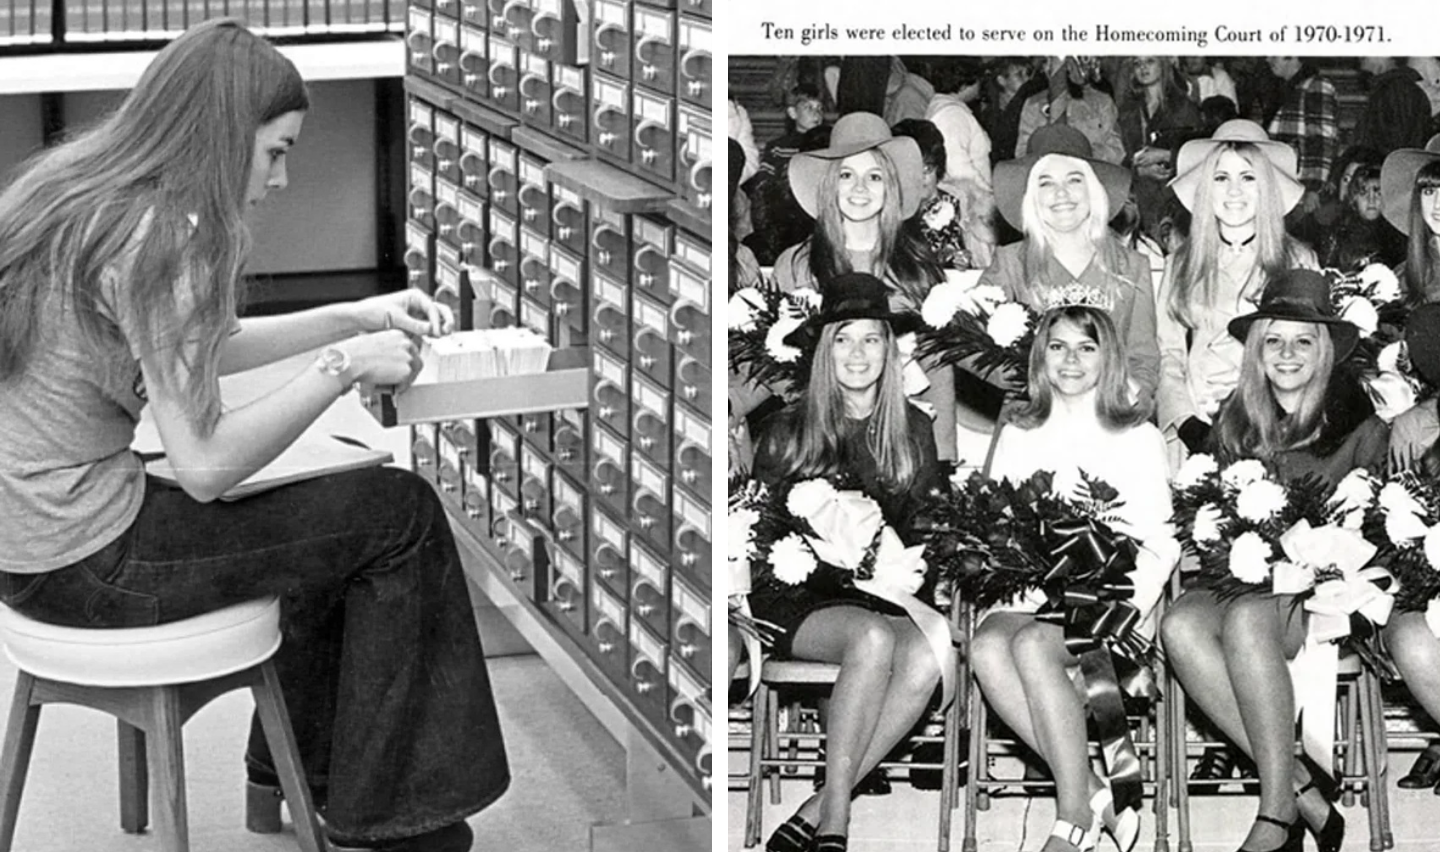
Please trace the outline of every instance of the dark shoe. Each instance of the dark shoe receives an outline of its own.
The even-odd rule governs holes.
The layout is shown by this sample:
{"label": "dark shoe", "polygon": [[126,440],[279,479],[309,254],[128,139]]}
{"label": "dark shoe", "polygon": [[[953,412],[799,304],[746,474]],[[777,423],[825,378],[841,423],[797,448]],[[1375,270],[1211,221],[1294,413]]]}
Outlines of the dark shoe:
{"label": "dark shoe", "polygon": [[470,852],[473,844],[473,833],[467,823],[461,821],[420,835],[395,840],[383,841],[368,845],[348,845],[332,840],[331,845],[332,852]]}
{"label": "dark shoe", "polygon": [[[1440,747],[1430,746],[1423,751],[1412,766],[1408,774],[1398,780],[1397,785],[1403,789],[1420,789],[1428,787],[1434,787],[1440,784]],[[1440,794],[1439,788],[1436,794]]]}
{"label": "dark shoe", "polygon": [[1296,820],[1290,824],[1263,814],[1256,817],[1256,822],[1266,822],[1280,827],[1286,830],[1287,834],[1286,838],[1282,845],[1268,850],[1253,850],[1243,847],[1238,852],[1304,852],[1304,840],[1307,828],[1303,820],[1297,816]]}
{"label": "dark shoe", "polygon": [[[877,767],[861,779],[852,791],[852,797],[867,796],[880,796],[889,795],[892,791],[892,785],[884,768]],[[814,789],[819,790],[825,786],[826,774],[824,767],[820,767],[816,770],[814,782]]]}
{"label": "dark shoe", "polygon": [[1235,754],[1231,749],[1221,746],[1211,746],[1206,748],[1190,773],[1190,780],[1199,781],[1223,781],[1232,778],[1235,772],[1236,764]]}
{"label": "dark shoe", "polygon": [[[1338,852],[1342,848],[1346,829],[1346,824],[1344,818],[1333,804],[1329,804],[1325,822],[1318,830],[1306,823],[1307,827],[1315,837],[1318,852]],[[1332,797],[1312,779],[1297,791],[1297,798],[1314,789],[1322,795],[1328,804]]]}
{"label": "dark shoe", "polygon": [[817,836],[815,840],[814,852],[847,852],[848,848],[848,837],[841,835],[835,835],[834,834]]}
{"label": "dark shoe", "polygon": [[[281,806],[285,796],[274,771],[248,766],[247,771],[245,806],[245,822],[247,830],[253,833],[270,834],[282,831]],[[317,813],[324,811],[328,792],[326,787],[311,787],[312,804]]]}
{"label": "dark shoe", "polygon": [[810,824],[797,814],[778,827],[767,842],[765,848],[767,852],[810,852],[817,828]]}

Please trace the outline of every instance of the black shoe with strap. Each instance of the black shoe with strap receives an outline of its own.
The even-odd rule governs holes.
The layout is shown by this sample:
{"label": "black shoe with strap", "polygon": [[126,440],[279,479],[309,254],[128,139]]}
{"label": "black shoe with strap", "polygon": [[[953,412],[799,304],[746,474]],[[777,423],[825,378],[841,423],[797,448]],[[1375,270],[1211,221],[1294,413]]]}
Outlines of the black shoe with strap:
{"label": "black shoe with strap", "polygon": [[809,852],[815,839],[817,829],[797,814],[777,828],[765,845],[766,852]]}
{"label": "black shoe with strap", "polygon": [[1315,837],[1318,852],[1340,852],[1343,845],[1346,828],[1345,819],[1332,802],[1332,796],[1313,778],[1297,790],[1297,799],[1313,789],[1319,792],[1326,802],[1328,810],[1323,825],[1317,829],[1310,826],[1307,821],[1306,826]]}
{"label": "black shoe with strap", "polygon": [[1288,823],[1267,815],[1261,814],[1256,817],[1256,822],[1266,822],[1286,830],[1286,839],[1280,846],[1264,850],[1255,850],[1242,846],[1239,852],[1304,852],[1304,840],[1307,829],[1304,820],[1297,815],[1294,821]]}
{"label": "black shoe with strap", "polygon": [[1440,746],[1432,745],[1424,750],[1418,757],[1408,773],[1397,781],[1397,785],[1403,789],[1422,789],[1428,787],[1437,787],[1437,794],[1440,794],[1440,768]]}
{"label": "black shoe with strap", "polygon": [[843,835],[828,834],[826,835],[820,835],[815,838],[814,852],[847,852],[848,848],[848,838]]}

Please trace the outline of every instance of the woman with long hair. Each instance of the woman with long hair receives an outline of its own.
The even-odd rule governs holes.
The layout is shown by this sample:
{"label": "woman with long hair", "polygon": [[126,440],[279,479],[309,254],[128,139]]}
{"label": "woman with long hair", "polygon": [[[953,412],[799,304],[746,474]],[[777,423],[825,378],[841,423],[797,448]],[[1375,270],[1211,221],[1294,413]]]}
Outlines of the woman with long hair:
{"label": "woman with long hair", "polygon": [[1266,282],[1290,268],[1315,266],[1312,252],[1286,235],[1283,218],[1299,201],[1305,188],[1297,181],[1295,149],[1283,143],[1271,141],[1258,124],[1238,118],[1222,125],[1211,138],[1185,142],[1177,156],[1178,175],[1170,185],[1191,216],[1188,240],[1170,257],[1160,289],[1158,325],[1161,371],[1157,409],[1159,425],[1169,445],[1172,468],[1203,446],[1221,401],[1232,392],[1240,374],[1243,346],[1227,332],[1230,320],[1253,311]]}
{"label": "woman with long hair", "polygon": [[[998,436],[989,475],[1019,483],[1041,470],[1053,472],[1056,493],[1076,495],[1086,475],[1105,481],[1119,492],[1121,519],[1112,526],[1137,538],[1140,547],[1131,576],[1135,591],[1132,601],[1151,635],[1155,629],[1150,617],[1180,553],[1169,524],[1170,503],[1163,443],[1157,429],[1146,420],[1146,410],[1131,400],[1124,353],[1108,313],[1092,306],[1067,306],[1048,311],[1038,323],[1029,364],[1029,402],[1015,409]],[[1064,627],[1035,618],[1042,598],[1031,594],[1013,606],[996,607],[982,618],[969,651],[977,678],[994,712],[1046,761],[1056,781],[1056,823],[1045,852],[1092,849],[1102,826],[1110,831],[1122,852],[1128,852],[1138,836],[1138,813],[1129,809],[1116,814],[1108,785],[1091,767],[1085,717],[1085,697],[1071,679],[1078,659],[1066,649]]]}
{"label": "woman with long hair", "polygon": [[[1316,272],[1295,268],[1269,281],[1256,311],[1230,320],[1229,331],[1244,344],[1239,384],[1219,409],[1211,439],[1221,467],[1242,459],[1258,459],[1275,479],[1288,483],[1311,475],[1332,486],[1357,467],[1376,472],[1384,469],[1388,431],[1358,381],[1339,366],[1358,339],[1358,328],[1336,316],[1329,297],[1329,279]],[[1247,593],[1224,601],[1208,588],[1186,590],[1161,623],[1164,645],[1174,671],[1190,697],[1216,727],[1256,763],[1260,786],[1259,814],[1246,837],[1242,850],[1300,852],[1308,826],[1322,852],[1338,852],[1344,839],[1344,820],[1316,787],[1314,774],[1295,755],[1295,697],[1286,663],[1296,657],[1304,640],[1306,615],[1290,595]]]}
{"label": "woman with long hair", "polygon": [[[1126,200],[1130,185],[1130,171],[1092,157],[1089,141],[1079,131],[1061,124],[1043,126],[1032,135],[1026,156],[997,164],[994,174],[996,203],[1003,217],[1026,235],[1022,241],[998,248],[994,260],[981,277],[980,283],[999,285],[1008,297],[1039,313],[1058,303],[1083,302],[1107,310],[1120,338],[1134,401],[1149,412],[1158,380],[1158,353],[1155,340],[1155,305],[1148,262],[1136,252],[1125,247],[1107,226]],[[1008,379],[995,377],[997,385]]]}
{"label": "woman with long hair", "polygon": [[[120,106],[94,128],[31,159],[0,197],[0,478],[0,600],[36,621],[95,628],[140,627],[184,619],[252,599],[278,594],[285,642],[274,658],[309,782],[324,807],[326,828],[336,846],[411,852],[461,852],[472,845],[465,819],[501,796],[510,781],[504,747],[459,558],[442,505],[424,481],[408,471],[378,467],[301,482],[228,503],[215,499],[273,459],[354,384],[407,386],[419,369],[417,337],[449,332],[452,316],[416,290],[276,317],[238,319],[252,222],[268,192],[287,186],[286,161],[310,104],[306,88],[290,60],[231,18],[196,25],[160,51]],[[218,377],[324,347],[285,384],[240,408],[222,405]],[[130,445],[147,402],[180,489],[150,478]],[[261,794],[276,784],[272,759],[256,722],[246,755],[248,778]]]}
{"label": "woman with long hair", "polygon": [[1118,106],[1118,125],[1126,154],[1122,164],[1136,171],[1133,191],[1141,219],[1141,226],[1150,236],[1156,234],[1166,201],[1165,183],[1174,176],[1173,157],[1180,144],[1189,137],[1203,134],[1204,123],[1196,103],[1189,98],[1172,58],[1157,56],[1137,56],[1131,68],[1132,86]]}
{"label": "woman with long hair", "polygon": [[1428,140],[1425,149],[1400,149],[1387,156],[1381,168],[1381,194],[1385,217],[1408,238],[1404,264],[1398,270],[1407,303],[1414,305],[1440,300],[1440,134]]}
{"label": "woman with long hair", "polygon": [[[919,326],[918,316],[892,311],[885,283],[867,273],[849,273],[827,282],[820,313],[793,335],[794,344],[814,349],[810,380],[801,398],[767,420],[759,437],[753,475],[773,487],[818,477],[839,477],[877,501],[886,522],[910,545],[935,489],[943,485],[929,419],[907,401],[902,385],[896,336]],[[853,788],[916,724],[941,678],[941,665],[921,631],[900,607],[848,585],[836,573],[816,570],[799,590],[757,577],[749,596],[753,616],[781,628],[769,651],[776,656],[840,664],[826,715],[826,782],[767,842],[768,852],[837,852],[846,848]]]}
{"label": "woman with long hair", "polygon": [[[799,153],[789,162],[788,179],[796,201],[816,221],[811,238],[783,252],[772,267],[776,285],[785,290],[807,287],[823,291],[822,284],[849,272],[865,272],[885,282],[893,307],[917,312],[931,289],[945,277],[924,237],[903,225],[918,212],[926,196],[924,163],[919,146],[913,139],[895,136],[880,116],[862,112],[846,114],[832,128],[830,144],[826,149]],[[919,397],[933,408],[935,441],[942,460],[955,461],[954,376],[948,368],[926,371],[929,387]]]}

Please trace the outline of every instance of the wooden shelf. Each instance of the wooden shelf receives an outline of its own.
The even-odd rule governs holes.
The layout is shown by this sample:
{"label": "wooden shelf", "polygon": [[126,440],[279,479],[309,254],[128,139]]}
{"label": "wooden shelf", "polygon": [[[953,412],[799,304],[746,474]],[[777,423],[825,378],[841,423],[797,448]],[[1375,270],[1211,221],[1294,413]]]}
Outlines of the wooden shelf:
{"label": "wooden shelf", "polygon": [[[72,52],[0,57],[0,94],[51,93],[97,90],[121,90],[131,88],[156,54],[157,50]],[[291,59],[306,82],[401,77],[405,70],[406,54],[403,41],[397,37],[375,40],[313,44],[279,45],[281,52]]]}

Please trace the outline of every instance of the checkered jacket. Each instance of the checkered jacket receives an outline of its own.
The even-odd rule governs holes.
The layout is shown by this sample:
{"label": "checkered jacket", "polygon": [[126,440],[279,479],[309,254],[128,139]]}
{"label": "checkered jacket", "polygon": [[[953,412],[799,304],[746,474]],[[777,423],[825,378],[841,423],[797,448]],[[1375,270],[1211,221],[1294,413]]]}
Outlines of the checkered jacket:
{"label": "checkered jacket", "polygon": [[1269,125],[1268,132],[1272,139],[1286,142],[1296,149],[1298,156],[1298,178],[1309,187],[1316,190],[1323,184],[1340,149],[1337,96],[1334,86],[1313,72],[1292,85],[1281,108]]}

